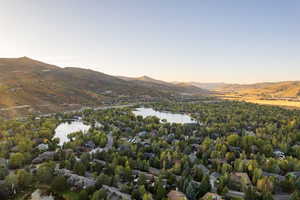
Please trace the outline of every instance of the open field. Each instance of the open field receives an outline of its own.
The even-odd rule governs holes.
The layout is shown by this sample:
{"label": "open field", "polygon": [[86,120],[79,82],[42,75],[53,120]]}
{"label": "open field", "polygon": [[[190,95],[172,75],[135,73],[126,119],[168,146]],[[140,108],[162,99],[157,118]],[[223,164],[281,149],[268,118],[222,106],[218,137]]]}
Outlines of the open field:
{"label": "open field", "polygon": [[244,101],[246,102],[259,104],[263,105],[267,105],[278,106],[287,108],[292,109],[300,109],[300,101],[296,101],[280,100],[267,100],[251,98],[237,98],[227,97],[223,97],[223,99],[228,100]]}

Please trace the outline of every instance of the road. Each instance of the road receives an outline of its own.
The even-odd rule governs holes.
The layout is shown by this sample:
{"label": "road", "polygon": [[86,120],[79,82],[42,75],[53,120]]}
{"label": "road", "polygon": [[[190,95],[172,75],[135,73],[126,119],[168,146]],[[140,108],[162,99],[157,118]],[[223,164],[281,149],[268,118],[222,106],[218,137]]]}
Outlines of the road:
{"label": "road", "polygon": [[113,146],[114,141],[113,140],[113,136],[111,132],[107,135],[108,140],[106,145],[104,149],[102,150],[106,152],[110,150]]}

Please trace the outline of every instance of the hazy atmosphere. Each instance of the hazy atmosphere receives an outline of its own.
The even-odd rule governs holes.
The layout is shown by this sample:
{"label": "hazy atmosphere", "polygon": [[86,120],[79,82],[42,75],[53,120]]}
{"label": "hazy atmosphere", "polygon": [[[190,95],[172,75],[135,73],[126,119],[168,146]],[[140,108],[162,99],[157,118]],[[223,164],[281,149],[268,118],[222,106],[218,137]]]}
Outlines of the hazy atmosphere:
{"label": "hazy atmosphere", "polygon": [[0,0],[0,200],[300,200],[300,0],[295,0],[116,0]]}
{"label": "hazy atmosphere", "polygon": [[42,1],[26,0],[0,0],[0,53],[1,57],[17,57],[26,56],[60,66],[70,66],[94,69],[109,74],[135,77],[145,75],[168,81],[226,82],[231,83],[249,83],[269,81],[298,80],[300,76],[300,37],[300,28],[299,24],[300,14],[300,2],[295,0],[288,1],[272,0],[235,1],[231,0],[225,1],[155,1],[128,0],[102,1],[92,0],[88,1],[70,0],[59,1],[47,0]]}

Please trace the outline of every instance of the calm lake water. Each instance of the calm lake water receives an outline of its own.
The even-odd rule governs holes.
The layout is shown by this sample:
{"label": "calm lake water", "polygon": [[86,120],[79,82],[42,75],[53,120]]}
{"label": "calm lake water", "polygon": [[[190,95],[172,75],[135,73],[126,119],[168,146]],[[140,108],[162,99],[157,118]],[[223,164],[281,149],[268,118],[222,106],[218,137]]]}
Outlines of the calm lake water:
{"label": "calm lake water", "polygon": [[89,130],[91,126],[87,125],[86,125],[81,121],[73,121],[69,123],[68,122],[62,123],[55,129],[55,134],[54,138],[59,138],[60,140],[59,144],[61,147],[64,143],[69,141],[69,140],[67,136],[72,133],[81,131],[84,133],[85,133]]}
{"label": "calm lake water", "polygon": [[146,117],[151,116],[155,116],[162,120],[164,119],[168,121],[166,122],[173,123],[179,123],[183,124],[188,123],[197,123],[197,121],[193,119],[188,115],[184,114],[177,114],[168,112],[164,112],[156,111],[151,108],[138,108],[132,112],[137,116],[139,115],[145,118]]}

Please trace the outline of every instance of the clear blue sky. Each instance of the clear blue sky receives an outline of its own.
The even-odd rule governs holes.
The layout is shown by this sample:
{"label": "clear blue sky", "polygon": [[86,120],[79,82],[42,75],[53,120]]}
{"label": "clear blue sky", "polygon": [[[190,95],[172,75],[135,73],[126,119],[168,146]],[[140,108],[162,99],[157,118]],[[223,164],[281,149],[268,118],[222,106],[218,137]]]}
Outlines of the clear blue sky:
{"label": "clear blue sky", "polygon": [[281,0],[191,0],[187,1],[177,0],[12,0],[0,0],[0,57],[19,57],[24,55],[60,66],[71,66],[89,68],[113,75],[136,76],[146,75],[169,81],[231,82],[249,83],[267,81],[300,80],[300,0],[285,1]]}

